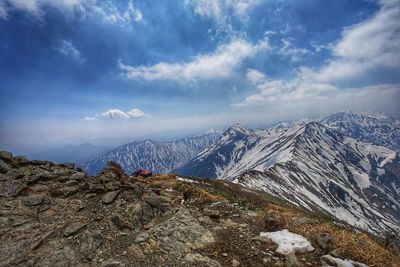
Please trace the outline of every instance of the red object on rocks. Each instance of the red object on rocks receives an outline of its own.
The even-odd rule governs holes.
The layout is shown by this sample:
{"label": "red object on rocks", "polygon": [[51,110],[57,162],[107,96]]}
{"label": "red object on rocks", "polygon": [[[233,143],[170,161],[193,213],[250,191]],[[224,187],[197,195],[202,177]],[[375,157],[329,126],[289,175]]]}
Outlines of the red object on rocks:
{"label": "red object on rocks", "polygon": [[144,169],[137,169],[137,170],[133,172],[133,176],[138,177],[147,177],[152,176],[152,172]]}

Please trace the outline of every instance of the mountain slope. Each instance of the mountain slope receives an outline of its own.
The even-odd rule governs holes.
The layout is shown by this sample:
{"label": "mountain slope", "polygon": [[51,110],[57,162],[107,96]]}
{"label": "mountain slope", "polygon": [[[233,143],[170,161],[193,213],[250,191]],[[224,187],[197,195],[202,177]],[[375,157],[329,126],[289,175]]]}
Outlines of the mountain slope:
{"label": "mountain slope", "polygon": [[156,173],[167,173],[176,168],[180,167],[191,159],[197,154],[212,144],[219,138],[219,131],[212,131],[202,135],[189,137],[174,141],[166,142],[161,142],[150,140],[135,142],[121,146],[101,156],[94,160],[80,164],[80,165],[87,173],[92,175],[96,174],[106,166],[110,160],[116,161],[123,167],[125,171],[130,173],[138,168],[143,168],[151,170]]}
{"label": "mountain slope", "polygon": [[357,140],[371,143],[391,148],[397,151],[400,151],[400,121],[392,117],[382,113],[372,112],[341,112],[329,116],[321,121],[322,124],[328,127],[336,129],[344,135],[351,137]]}
{"label": "mountain slope", "polygon": [[[289,129],[276,132],[270,130],[269,135],[258,136],[252,132],[248,135],[236,136],[225,132],[219,141],[180,169],[183,174],[204,174],[197,171],[208,166],[213,166],[214,173],[208,172],[206,177],[227,179],[255,189],[261,189],[304,209],[325,212],[339,219],[370,230],[384,229],[389,226],[393,226],[400,221],[400,168],[400,160],[397,153],[387,148],[357,141],[351,138],[345,137],[338,131],[324,126],[318,123],[309,123],[304,126],[296,126]],[[238,149],[234,149],[229,152],[223,144],[239,144],[252,144],[241,146],[240,157],[236,157]],[[231,161],[221,161],[226,158]]]}

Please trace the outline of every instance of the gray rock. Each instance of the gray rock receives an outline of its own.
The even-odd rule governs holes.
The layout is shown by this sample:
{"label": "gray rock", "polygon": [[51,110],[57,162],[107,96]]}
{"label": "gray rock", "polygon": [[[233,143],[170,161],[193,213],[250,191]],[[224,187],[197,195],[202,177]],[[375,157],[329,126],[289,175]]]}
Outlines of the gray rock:
{"label": "gray rock", "polygon": [[80,249],[84,261],[90,261],[95,257],[97,249],[100,247],[103,242],[104,237],[101,232],[102,231],[96,231],[85,237]]}
{"label": "gray rock", "polygon": [[209,258],[198,253],[189,253],[185,256],[184,260],[192,264],[194,266],[199,266],[217,267],[221,267],[221,264],[217,261]]}
{"label": "gray rock", "polygon": [[11,196],[15,196],[25,188],[26,188],[26,184],[21,180],[7,180],[0,184],[0,196],[4,196],[7,197]]}
{"label": "gray rock", "polygon": [[179,258],[195,249],[200,249],[214,242],[214,239],[212,233],[200,225],[198,221],[191,215],[189,210],[186,207],[182,206],[176,214],[170,219],[150,229],[150,234],[157,238],[160,243],[160,248],[170,252],[172,256]]}
{"label": "gray rock", "polygon": [[70,236],[75,235],[81,230],[85,227],[86,227],[86,224],[82,222],[74,222],[67,226],[65,230],[64,231],[63,235],[66,237]]}
{"label": "gray rock", "polygon": [[149,238],[149,234],[145,232],[143,233],[141,233],[137,234],[134,240],[134,242],[139,243],[147,242],[147,241]]}
{"label": "gray rock", "polygon": [[23,203],[28,206],[35,206],[41,204],[43,201],[43,196],[41,195],[33,195],[29,196],[22,198]]}
{"label": "gray rock", "polygon": [[12,154],[10,152],[4,151],[0,151],[0,159],[7,163],[11,163],[13,160]]}
{"label": "gray rock", "polygon": [[116,267],[121,266],[121,263],[117,261],[113,260],[109,260],[105,262],[100,266],[105,267]]}
{"label": "gray rock", "polygon": [[286,255],[285,262],[285,266],[288,267],[300,267],[301,265],[301,264],[297,258],[294,253],[290,253],[292,254]]}
{"label": "gray rock", "polygon": [[322,249],[326,250],[330,250],[334,244],[335,240],[330,234],[326,233],[322,233],[318,235],[316,240],[318,244]]}
{"label": "gray rock", "polygon": [[115,190],[117,191],[112,191],[105,194],[102,198],[102,202],[105,204],[111,204],[116,198],[121,191],[119,190]]}
{"label": "gray rock", "polygon": [[203,213],[207,216],[209,216],[211,218],[219,218],[220,214],[220,212],[216,210],[208,209],[207,208],[203,210]]}
{"label": "gray rock", "polygon": [[11,166],[2,160],[0,160],[0,173],[3,174],[4,174],[11,170]]}
{"label": "gray rock", "polygon": [[52,193],[52,196],[59,197],[67,197],[72,196],[76,194],[80,191],[80,187],[77,185],[73,185],[69,186],[64,186],[54,190]]}
{"label": "gray rock", "polygon": [[232,259],[232,266],[235,267],[240,266],[240,262],[235,259]]}

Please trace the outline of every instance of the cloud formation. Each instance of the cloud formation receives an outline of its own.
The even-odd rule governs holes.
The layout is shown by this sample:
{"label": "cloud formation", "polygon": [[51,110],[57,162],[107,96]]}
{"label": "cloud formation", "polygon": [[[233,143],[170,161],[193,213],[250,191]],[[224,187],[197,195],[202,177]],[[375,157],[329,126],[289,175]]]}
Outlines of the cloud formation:
{"label": "cloud formation", "polygon": [[104,118],[113,120],[114,119],[128,119],[145,117],[149,117],[150,115],[139,109],[135,108],[134,108],[130,110],[126,112],[125,112],[119,109],[111,109],[100,114],[96,115],[98,118],[99,116]]}
{"label": "cloud formation", "polygon": [[262,1],[258,0],[185,0],[185,4],[193,9],[195,13],[201,16],[208,17],[218,22],[224,21],[228,15],[233,15],[241,19],[247,19],[250,11],[258,5]]}
{"label": "cloud formation", "polygon": [[333,48],[334,59],[330,61],[327,65],[314,74],[314,78],[321,81],[332,81],[344,79],[357,76],[367,71],[383,67],[387,67],[396,68],[400,67],[400,25],[399,21],[400,13],[400,0],[385,0],[380,2],[382,8],[370,19],[345,29],[342,34],[342,38]]}
{"label": "cloud formation", "polygon": [[117,5],[110,1],[84,0],[2,0],[0,3],[0,18],[7,19],[8,14],[13,11],[21,11],[26,12],[40,18],[44,13],[44,9],[47,7],[53,8],[63,12],[65,11],[69,12],[73,11],[77,11],[83,18],[88,16],[99,15],[105,23],[118,24],[124,26],[130,26],[132,22],[143,22],[143,17],[142,13],[134,4],[133,0],[129,0],[125,9],[119,8]]}
{"label": "cloud formation", "polygon": [[86,60],[82,55],[80,51],[76,48],[72,41],[66,40],[62,40],[57,50],[64,55],[70,57],[77,62],[81,64],[83,64]]}
{"label": "cloud formation", "polygon": [[246,59],[255,55],[260,52],[269,48],[268,40],[264,39],[255,44],[252,44],[243,39],[235,39],[228,43],[219,45],[215,51],[209,54],[201,54],[193,58],[190,62],[168,63],[163,62],[150,66],[141,66],[135,67],[124,64],[120,62],[119,66],[124,76],[130,79],[157,80],[175,80],[179,81],[204,80],[229,77],[238,66]]}

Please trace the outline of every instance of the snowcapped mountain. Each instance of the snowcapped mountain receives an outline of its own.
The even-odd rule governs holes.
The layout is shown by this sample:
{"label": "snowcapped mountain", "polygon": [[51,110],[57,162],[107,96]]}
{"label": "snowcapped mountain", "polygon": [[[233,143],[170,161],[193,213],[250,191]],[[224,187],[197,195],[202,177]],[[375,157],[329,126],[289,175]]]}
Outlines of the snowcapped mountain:
{"label": "snowcapped mountain", "polygon": [[320,122],[328,127],[336,129],[344,135],[351,137],[358,140],[388,147],[397,151],[400,151],[400,121],[383,113],[373,112],[341,112],[329,116]]}
{"label": "snowcapped mountain", "polygon": [[219,137],[221,133],[218,129],[213,129],[204,134],[185,138],[173,141],[161,142],[150,140],[139,141],[123,145],[114,149],[99,157],[91,161],[80,164],[81,168],[91,175],[94,175],[101,171],[108,163],[111,160],[118,162],[123,167],[126,172],[130,173],[136,169],[143,168],[151,170],[155,173],[167,173],[181,166],[187,162],[200,152],[214,143]]}
{"label": "snowcapped mountain", "polygon": [[396,152],[388,148],[358,141],[343,135],[336,129],[327,127],[317,122],[312,122],[302,126],[298,125],[287,129],[272,129],[258,133],[237,125],[230,128],[222,135],[219,141],[176,171],[185,175],[192,175],[230,180],[255,189],[266,191],[277,197],[284,199],[296,206],[304,209],[323,212],[336,218],[370,230],[377,230],[396,225],[400,220],[400,158]]}

